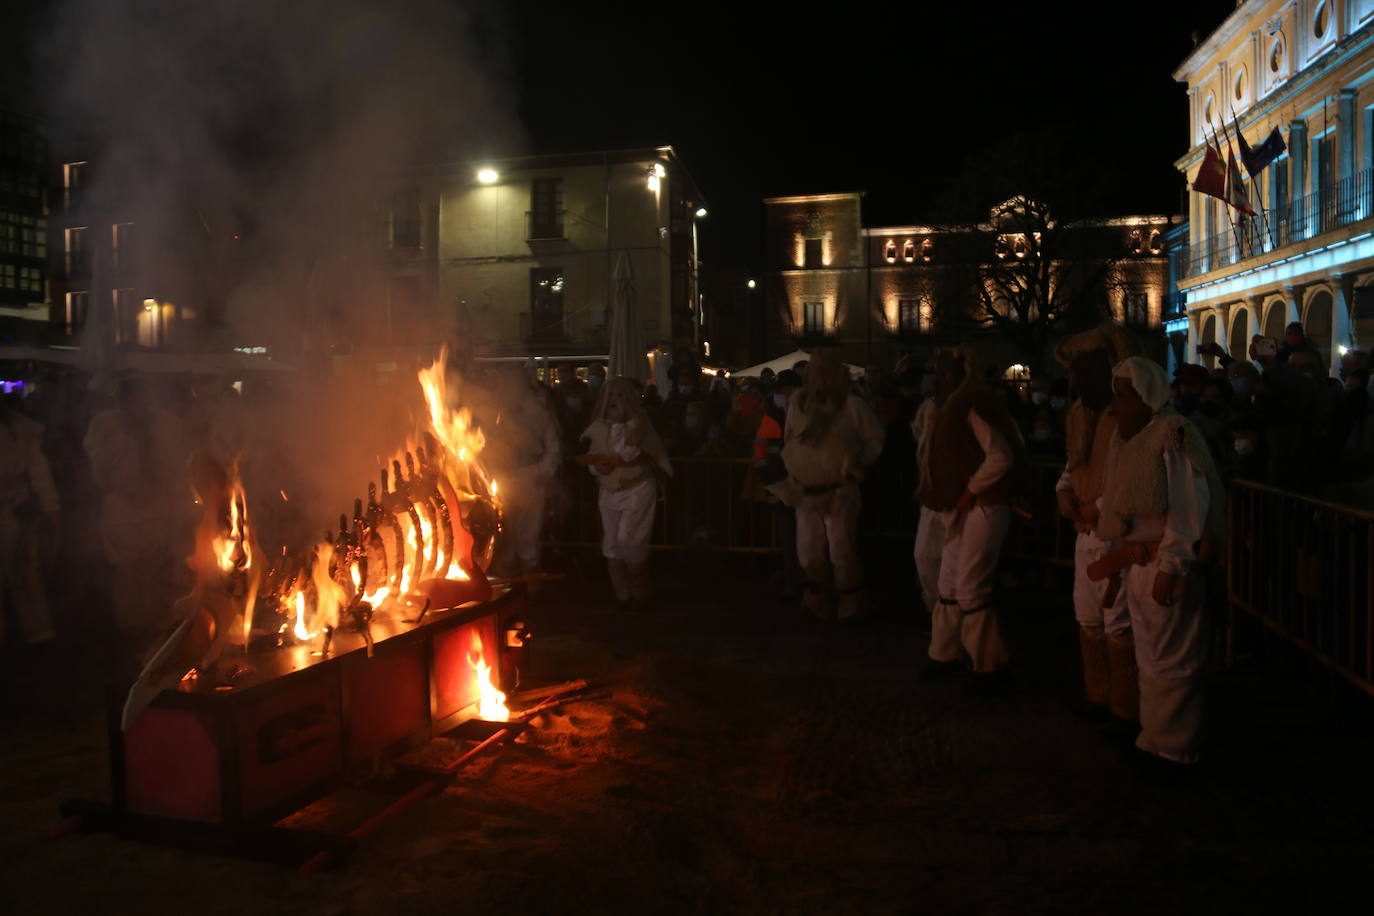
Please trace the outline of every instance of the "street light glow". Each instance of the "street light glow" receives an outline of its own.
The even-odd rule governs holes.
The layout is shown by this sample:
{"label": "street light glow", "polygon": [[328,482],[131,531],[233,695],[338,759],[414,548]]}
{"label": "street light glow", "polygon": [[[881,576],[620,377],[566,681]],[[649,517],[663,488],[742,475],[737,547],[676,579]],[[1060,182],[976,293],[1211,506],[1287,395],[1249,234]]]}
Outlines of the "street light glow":
{"label": "street light glow", "polygon": [[705,207],[699,207],[695,212],[696,218],[703,218],[707,216],[707,211]]}
{"label": "street light glow", "polygon": [[497,181],[499,175],[494,169],[488,168],[483,168],[477,172],[477,178],[480,182],[489,184]]}
{"label": "street light glow", "polygon": [[752,278],[747,281],[747,287],[750,289],[755,289],[757,285],[756,281]]}

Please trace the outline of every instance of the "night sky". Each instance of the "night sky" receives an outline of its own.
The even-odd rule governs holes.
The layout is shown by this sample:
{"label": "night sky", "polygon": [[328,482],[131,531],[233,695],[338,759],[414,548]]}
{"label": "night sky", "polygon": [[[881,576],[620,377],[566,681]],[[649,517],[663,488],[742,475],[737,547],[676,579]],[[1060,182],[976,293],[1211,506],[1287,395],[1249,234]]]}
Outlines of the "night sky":
{"label": "night sky", "polygon": [[865,189],[865,219],[873,225],[919,222],[933,217],[931,204],[969,154],[999,139],[1026,131],[1061,132],[1105,178],[1102,214],[1179,212],[1181,182],[1171,163],[1186,150],[1186,94],[1170,75],[1192,47],[1191,32],[1206,37],[1236,6],[1232,0],[1114,4],[840,4],[832,8],[777,4],[625,4],[595,2],[519,3],[507,7],[522,115],[534,150],[544,152],[673,144],[712,205],[702,244],[708,267],[757,266],[765,195]]}

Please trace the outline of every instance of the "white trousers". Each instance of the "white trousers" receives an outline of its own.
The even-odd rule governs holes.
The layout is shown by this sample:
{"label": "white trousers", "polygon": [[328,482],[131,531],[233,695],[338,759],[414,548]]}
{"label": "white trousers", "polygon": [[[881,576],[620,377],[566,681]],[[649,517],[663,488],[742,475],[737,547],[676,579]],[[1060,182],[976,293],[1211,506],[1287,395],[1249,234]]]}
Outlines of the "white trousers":
{"label": "white trousers", "polygon": [[1157,568],[1153,565],[1129,567],[1124,584],[1135,647],[1140,683],[1140,706],[1141,732],[1135,744],[1142,750],[1183,764],[1198,760],[1203,720],[1203,666],[1205,658],[1203,607],[1205,583],[1201,575],[1188,575],[1182,600],[1172,605],[1160,605],[1151,597]]}
{"label": "white trousers", "polygon": [[861,501],[859,487],[851,482],[819,497],[804,497],[796,509],[796,535],[798,559],[803,570],[813,570],[833,563],[835,588],[841,592],[857,588],[862,582],[862,569],[855,546]]}
{"label": "white trousers", "polygon": [[[33,539],[25,537],[17,520],[7,511],[0,514],[0,594],[7,594],[16,614],[18,626],[24,639],[31,644],[54,638],[55,632],[39,571],[37,545]],[[0,642],[5,638],[6,622],[2,607],[0,607]]]}
{"label": "white trousers", "polygon": [[1087,567],[1108,552],[1111,545],[1090,532],[1083,532],[1078,535],[1075,547],[1075,556],[1073,598],[1076,619],[1081,627],[1101,627],[1109,635],[1120,635],[1129,631],[1131,622],[1127,604],[1127,591],[1123,584],[1111,608],[1102,608],[1102,601],[1109,583],[1105,580],[1094,582],[1087,577]]}
{"label": "white trousers", "polygon": [[923,599],[929,612],[933,614],[938,604],[941,558],[945,544],[945,533],[942,514],[922,506],[914,546],[914,559]]}
{"label": "white trousers", "polygon": [[657,481],[650,475],[631,486],[620,490],[601,489],[598,500],[603,530],[602,552],[605,558],[624,561],[631,565],[637,566],[647,561],[657,499]]}
{"label": "white trousers", "polygon": [[938,604],[932,616],[932,631],[929,655],[933,660],[945,662],[957,660],[961,649],[968,653],[975,672],[990,672],[1004,665],[1008,658],[995,611],[990,605],[999,555],[1010,524],[1010,506],[1004,505],[976,506],[962,515],[945,514],[945,543],[940,563]]}

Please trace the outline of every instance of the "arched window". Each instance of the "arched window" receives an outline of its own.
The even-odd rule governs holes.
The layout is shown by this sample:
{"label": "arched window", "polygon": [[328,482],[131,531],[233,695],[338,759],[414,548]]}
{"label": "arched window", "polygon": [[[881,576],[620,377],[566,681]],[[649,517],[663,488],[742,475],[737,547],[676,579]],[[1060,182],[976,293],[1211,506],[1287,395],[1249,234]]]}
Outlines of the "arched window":
{"label": "arched window", "polygon": [[1162,232],[1157,228],[1151,230],[1149,238],[1149,248],[1152,253],[1157,255],[1163,252]]}
{"label": "arched window", "polygon": [[1025,234],[1018,234],[1015,238],[1012,246],[1013,252],[1018,259],[1024,259],[1027,255],[1029,248]]}
{"label": "arched window", "polygon": [[1313,34],[1315,38],[1320,39],[1325,36],[1330,23],[1330,5],[1326,2],[1322,2],[1318,4],[1313,20]]}
{"label": "arched window", "polygon": [[885,243],[883,250],[883,257],[889,263],[895,263],[897,259],[897,250],[895,240],[888,239]]}
{"label": "arched window", "polygon": [[933,257],[934,246],[932,238],[926,237],[921,244],[921,258],[923,262],[930,262]]}
{"label": "arched window", "polygon": [[1263,336],[1270,337],[1282,342],[1287,322],[1287,303],[1281,299],[1276,299],[1269,303],[1264,319]]}
{"label": "arched window", "polygon": [[999,235],[995,243],[995,256],[999,259],[1005,259],[1008,255],[1010,248],[1006,235]]}
{"label": "arched window", "polygon": [[1330,292],[1324,289],[1315,293],[1308,302],[1303,319],[1303,325],[1306,336],[1315,342],[1325,366],[1331,366],[1332,310],[1333,298]]}
{"label": "arched window", "polygon": [[1271,46],[1269,57],[1269,67],[1271,74],[1277,75],[1282,72],[1284,65],[1285,46],[1282,35],[1274,40]]}
{"label": "arched window", "polygon": [[913,239],[906,239],[903,244],[902,253],[903,260],[907,263],[914,263],[916,256],[916,247]]}
{"label": "arched window", "polygon": [[[1215,343],[1217,334],[1217,318],[1213,315],[1208,315],[1203,323],[1201,338],[1201,343]],[[1202,357],[1202,363],[1211,369],[1215,357],[1209,356]]]}
{"label": "arched window", "polygon": [[1247,71],[1242,67],[1236,75],[1233,87],[1234,98],[1236,102],[1243,102],[1247,85]]}
{"label": "arched window", "polygon": [[1137,229],[1133,229],[1129,234],[1127,247],[1129,252],[1136,255],[1142,254],[1143,249],[1143,243],[1141,230]]}

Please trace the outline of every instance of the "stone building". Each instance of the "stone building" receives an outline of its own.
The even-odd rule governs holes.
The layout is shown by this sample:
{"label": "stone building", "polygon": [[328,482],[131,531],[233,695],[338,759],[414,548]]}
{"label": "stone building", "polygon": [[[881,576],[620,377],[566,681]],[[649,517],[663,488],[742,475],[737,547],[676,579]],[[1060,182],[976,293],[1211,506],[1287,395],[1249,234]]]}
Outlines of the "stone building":
{"label": "stone building", "polygon": [[1190,240],[1180,259],[1179,289],[1185,300],[1177,329],[1186,335],[1190,362],[1200,342],[1218,342],[1237,358],[1245,358],[1253,334],[1281,337],[1288,322],[1301,321],[1331,367],[1345,346],[1374,346],[1374,113],[1374,0],[1246,0],[1193,51],[1173,75],[1186,86],[1190,118],[1189,149],[1175,164],[1189,182],[1196,178],[1210,138],[1216,137],[1225,155],[1241,134],[1253,148],[1278,129],[1287,152],[1253,178],[1243,174],[1246,193],[1258,215],[1236,222],[1236,212],[1220,200],[1198,193],[1190,194]]}
{"label": "stone building", "polygon": [[[1139,216],[1058,223],[1049,218],[1039,231],[1024,221],[1028,211],[1043,218],[1044,208],[1020,198],[1003,203],[978,225],[950,227],[924,225],[866,226],[862,216],[863,192],[847,192],[766,199],[770,347],[781,352],[791,345],[827,341],[840,345],[848,362],[891,366],[901,353],[929,354],[936,346],[978,339],[982,350],[1003,366],[1027,363],[1044,365],[1050,337],[1111,317],[1137,329],[1164,357],[1161,323],[1167,305],[1168,263],[1163,236],[1181,221],[1179,217]],[[998,280],[1034,266],[1043,267],[1050,304],[1058,303],[1064,314],[1044,339],[1006,322],[1020,315],[998,287]],[[1039,318],[1037,305],[1024,309],[1031,325]]]}

